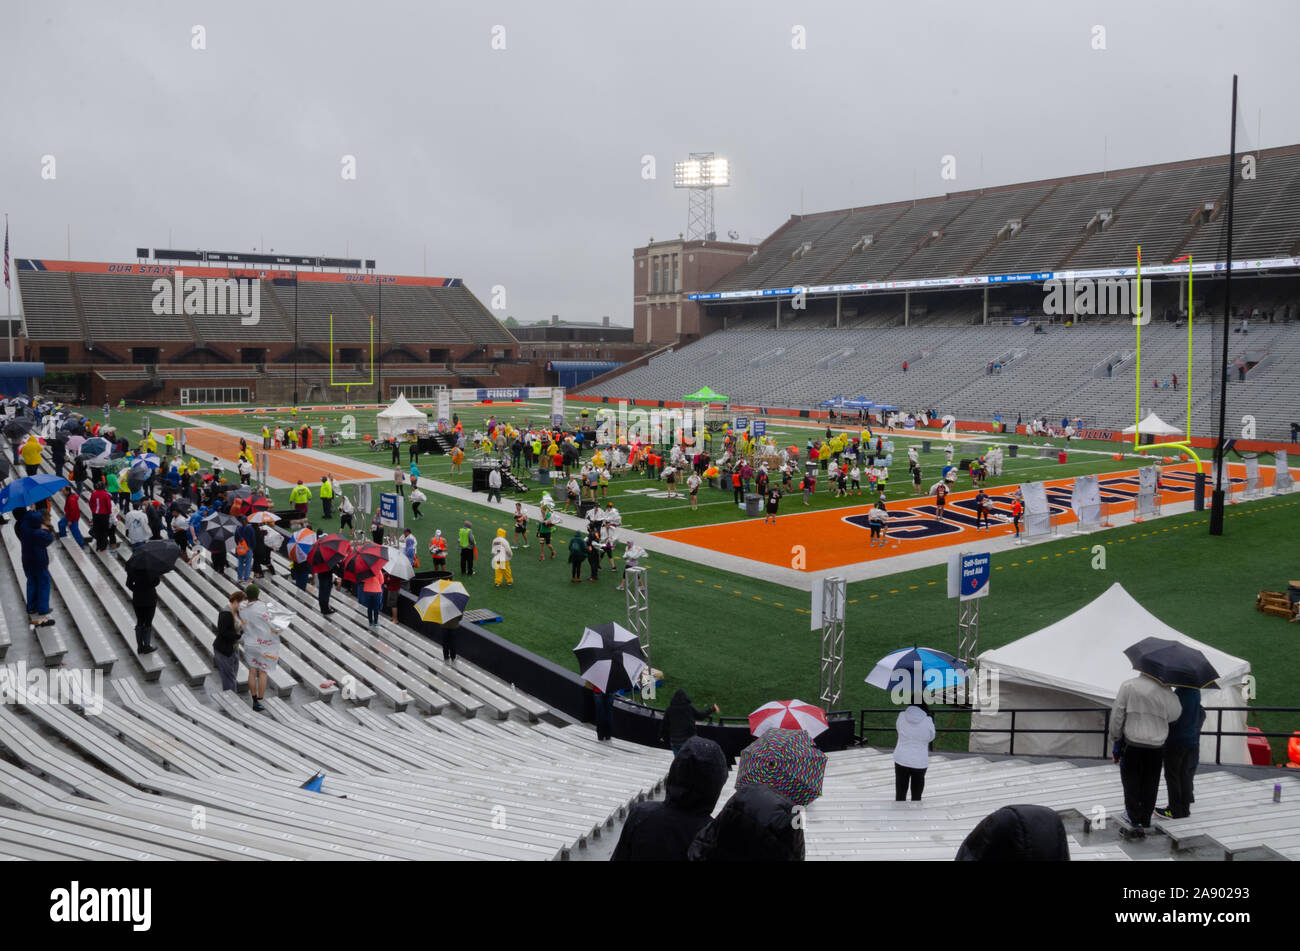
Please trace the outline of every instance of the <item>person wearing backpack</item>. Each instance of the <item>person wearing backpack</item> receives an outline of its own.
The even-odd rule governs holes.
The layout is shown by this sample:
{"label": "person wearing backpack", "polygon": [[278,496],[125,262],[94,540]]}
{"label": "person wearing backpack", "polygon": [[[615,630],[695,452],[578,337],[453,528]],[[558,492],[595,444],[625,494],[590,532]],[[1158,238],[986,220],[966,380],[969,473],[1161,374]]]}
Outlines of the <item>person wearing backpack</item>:
{"label": "person wearing backpack", "polygon": [[255,527],[249,523],[247,517],[241,514],[238,518],[239,525],[234,534],[234,553],[236,557],[237,581],[241,584],[246,584],[251,581],[253,564],[254,552],[257,542],[256,531]]}

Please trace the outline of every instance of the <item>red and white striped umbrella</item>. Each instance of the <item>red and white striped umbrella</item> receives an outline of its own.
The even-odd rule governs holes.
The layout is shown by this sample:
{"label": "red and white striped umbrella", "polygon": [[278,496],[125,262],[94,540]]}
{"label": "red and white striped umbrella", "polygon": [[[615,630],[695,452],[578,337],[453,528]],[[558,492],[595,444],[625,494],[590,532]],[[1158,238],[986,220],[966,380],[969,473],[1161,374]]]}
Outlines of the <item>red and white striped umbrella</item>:
{"label": "red and white striped umbrella", "polygon": [[748,719],[752,734],[756,737],[771,729],[804,730],[813,739],[828,728],[825,711],[818,707],[795,699],[786,701],[773,701],[765,704],[750,714]]}

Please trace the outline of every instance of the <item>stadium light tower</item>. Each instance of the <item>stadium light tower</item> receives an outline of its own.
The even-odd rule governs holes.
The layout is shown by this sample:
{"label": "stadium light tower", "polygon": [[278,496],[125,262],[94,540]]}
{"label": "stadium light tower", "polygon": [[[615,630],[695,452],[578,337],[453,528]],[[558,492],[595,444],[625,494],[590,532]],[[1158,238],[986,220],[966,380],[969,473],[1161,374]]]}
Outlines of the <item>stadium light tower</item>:
{"label": "stadium light tower", "polygon": [[716,240],[713,189],[730,185],[730,172],[728,159],[716,157],[714,152],[690,153],[688,160],[674,163],[674,188],[689,190],[688,228],[686,234],[686,240]]}

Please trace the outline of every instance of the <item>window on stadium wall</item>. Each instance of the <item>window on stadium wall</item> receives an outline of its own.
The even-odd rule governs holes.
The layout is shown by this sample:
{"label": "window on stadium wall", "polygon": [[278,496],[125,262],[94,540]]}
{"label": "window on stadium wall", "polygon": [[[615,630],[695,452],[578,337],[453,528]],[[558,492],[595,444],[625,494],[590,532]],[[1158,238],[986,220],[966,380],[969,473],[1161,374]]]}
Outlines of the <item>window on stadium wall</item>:
{"label": "window on stadium wall", "polygon": [[390,397],[405,396],[409,399],[420,399],[427,400],[436,398],[438,392],[445,389],[445,385],[433,384],[404,384],[400,385],[390,385]]}
{"label": "window on stadium wall", "polygon": [[245,387],[209,387],[205,388],[180,388],[180,401],[182,405],[215,404],[237,404],[250,402],[250,389]]}

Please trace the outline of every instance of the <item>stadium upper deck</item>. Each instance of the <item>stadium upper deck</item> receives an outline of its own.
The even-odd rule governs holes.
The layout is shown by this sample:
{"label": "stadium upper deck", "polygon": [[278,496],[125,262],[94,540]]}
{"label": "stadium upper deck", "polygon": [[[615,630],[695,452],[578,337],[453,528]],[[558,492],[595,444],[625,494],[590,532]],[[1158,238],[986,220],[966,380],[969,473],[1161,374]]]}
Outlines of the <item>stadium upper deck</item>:
{"label": "stadium upper deck", "polygon": [[[796,216],[767,238],[750,258],[712,286],[702,299],[742,298],[739,292],[854,284],[1133,266],[1137,244],[1143,246],[1143,264],[1166,265],[1190,251],[1201,261],[1223,260],[1227,188],[1226,155],[960,192],[930,198]],[[1300,144],[1253,152],[1253,177],[1239,178],[1235,195],[1233,259],[1291,257],[1300,253]]]}

